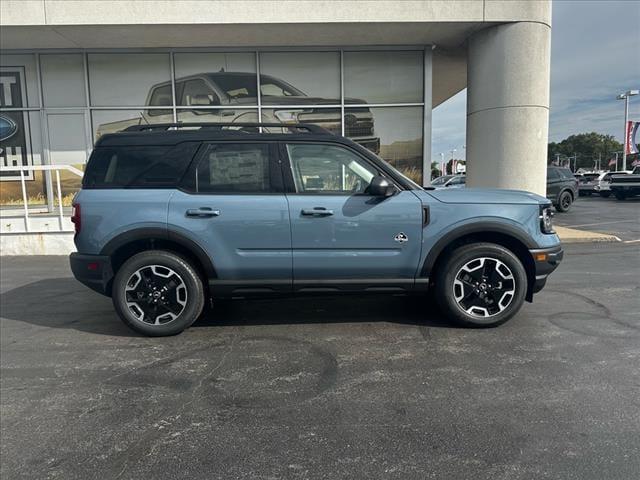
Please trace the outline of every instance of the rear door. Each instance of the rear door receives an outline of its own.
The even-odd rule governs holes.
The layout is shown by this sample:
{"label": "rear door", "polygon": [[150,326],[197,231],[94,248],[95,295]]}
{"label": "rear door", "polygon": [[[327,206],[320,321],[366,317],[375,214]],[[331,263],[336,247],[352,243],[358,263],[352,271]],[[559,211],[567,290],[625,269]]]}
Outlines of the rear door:
{"label": "rear door", "polygon": [[174,193],[169,203],[168,223],[170,229],[176,229],[200,245],[210,256],[218,277],[210,282],[213,289],[219,289],[222,294],[249,289],[255,291],[286,291],[291,289],[292,269],[290,224],[287,201],[283,189],[282,173],[275,154],[278,144],[265,142],[248,143],[212,142],[203,145],[187,173],[181,190]]}
{"label": "rear door", "polygon": [[421,200],[410,191],[399,191],[391,197],[377,197],[364,193],[373,176],[381,173],[372,163],[355,151],[338,144],[292,143],[282,146],[283,169],[287,185],[292,237],[294,290],[355,290],[377,288],[407,289],[412,287],[421,252],[423,213]]}
{"label": "rear door", "polygon": [[559,195],[562,180],[556,168],[547,167],[547,198],[553,202],[557,201],[558,193]]}

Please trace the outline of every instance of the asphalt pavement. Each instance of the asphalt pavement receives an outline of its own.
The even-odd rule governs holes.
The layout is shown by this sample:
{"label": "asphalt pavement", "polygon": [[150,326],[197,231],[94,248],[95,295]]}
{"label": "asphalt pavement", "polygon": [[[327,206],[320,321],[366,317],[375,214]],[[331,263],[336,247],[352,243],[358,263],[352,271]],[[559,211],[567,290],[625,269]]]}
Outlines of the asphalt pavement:
{"label": "asphalt pavement", "polygon": [[554,223],[566,227],[582,230],[586,230],[615,235],[624,242],[640,243],[640,197],[633,197],[620,202],[612,196],[608,198],[602,198],[598,195],[579,197],[572,206],[571,210],[566,213],[555,213]]}
{"label": "asphalt pavement", "polygon": [[495,329],[461,329],[447,323],[424,298],[383,297],[308,298],[225,302],[183,334],[168,338],[143,338],[128,330],[116,316],[109,301],[72,280],[65,257],[1,257],[0,280],[0,474],[1,478],[102,479],[379,479],[637,479],[640,475],[640,308],[639,297],[640,245],[617,243],[568,245],[565,260],[543,291],[510,322]]}

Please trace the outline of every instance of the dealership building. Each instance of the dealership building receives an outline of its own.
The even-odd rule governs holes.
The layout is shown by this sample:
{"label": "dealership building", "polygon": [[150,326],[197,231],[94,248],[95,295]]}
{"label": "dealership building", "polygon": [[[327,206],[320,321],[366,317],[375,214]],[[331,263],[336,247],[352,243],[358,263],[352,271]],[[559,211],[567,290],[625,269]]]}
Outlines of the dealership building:
{"label": "dealership building", "polygon": [[[65,207],[79,185],[82,168],[99,136],[141,123],[192,122],[232,123],[237,122],[315,123],[370,148],[418,182],[428,182],[431,168],[432,109],[467,87],[467,186],[514,188],[545,194],[548,126],[551,4],[547,1],[454,0],[442,1],[131,1],[3,0],[0,4],[0,196],[3,237],[24,232],[58,232],[69,229]],[[18,220],[26,200],[29,220]],[[60,218],[46,222],[45,211]]]}

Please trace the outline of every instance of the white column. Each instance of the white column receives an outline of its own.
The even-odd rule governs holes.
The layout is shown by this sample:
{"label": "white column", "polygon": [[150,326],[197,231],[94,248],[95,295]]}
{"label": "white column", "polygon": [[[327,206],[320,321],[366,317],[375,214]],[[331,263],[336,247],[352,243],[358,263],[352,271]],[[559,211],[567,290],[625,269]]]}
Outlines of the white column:
{"label": "white column", "polygon": [[477,32],[470,38],[468,53],[467,150],[467,186],[517,189],[526,190],[545,195],[548,133],[550,61],[550,26],[544,23],[530,22],[518,22],[491,27]]}

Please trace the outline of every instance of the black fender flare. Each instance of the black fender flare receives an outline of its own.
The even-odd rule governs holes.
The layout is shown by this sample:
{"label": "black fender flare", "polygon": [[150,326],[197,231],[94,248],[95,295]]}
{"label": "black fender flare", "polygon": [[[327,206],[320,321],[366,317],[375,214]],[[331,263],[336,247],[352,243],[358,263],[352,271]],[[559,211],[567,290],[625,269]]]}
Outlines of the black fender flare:
{"label": "black fender flare", "polygon": [[194,241],[179,233],[165,228],[153,227],[142,227],[130,230],[120,234],[111,239],[101,250],[100,255],[112,256],[118,249],[128,244],[136,241],[156,239],[177,244],[186,249],[196,257],[202,266],[208,278],[216,278],[217,276],[212,260],[202,247]]}
{"label": "black fender flare", "polygon": [[500,222],[482,220],[477,222],[469,223],[459,226],[448,232],[436,242],[427,255],[421,270],[421,277],[428,278],[438,258],[447,246],[458,239],[471,234],[478,233],[487,234],[496,233],[511,237],[520,242],[528,249],[534,249],[539,247],[531,236],[526,232],[516,226]]}

